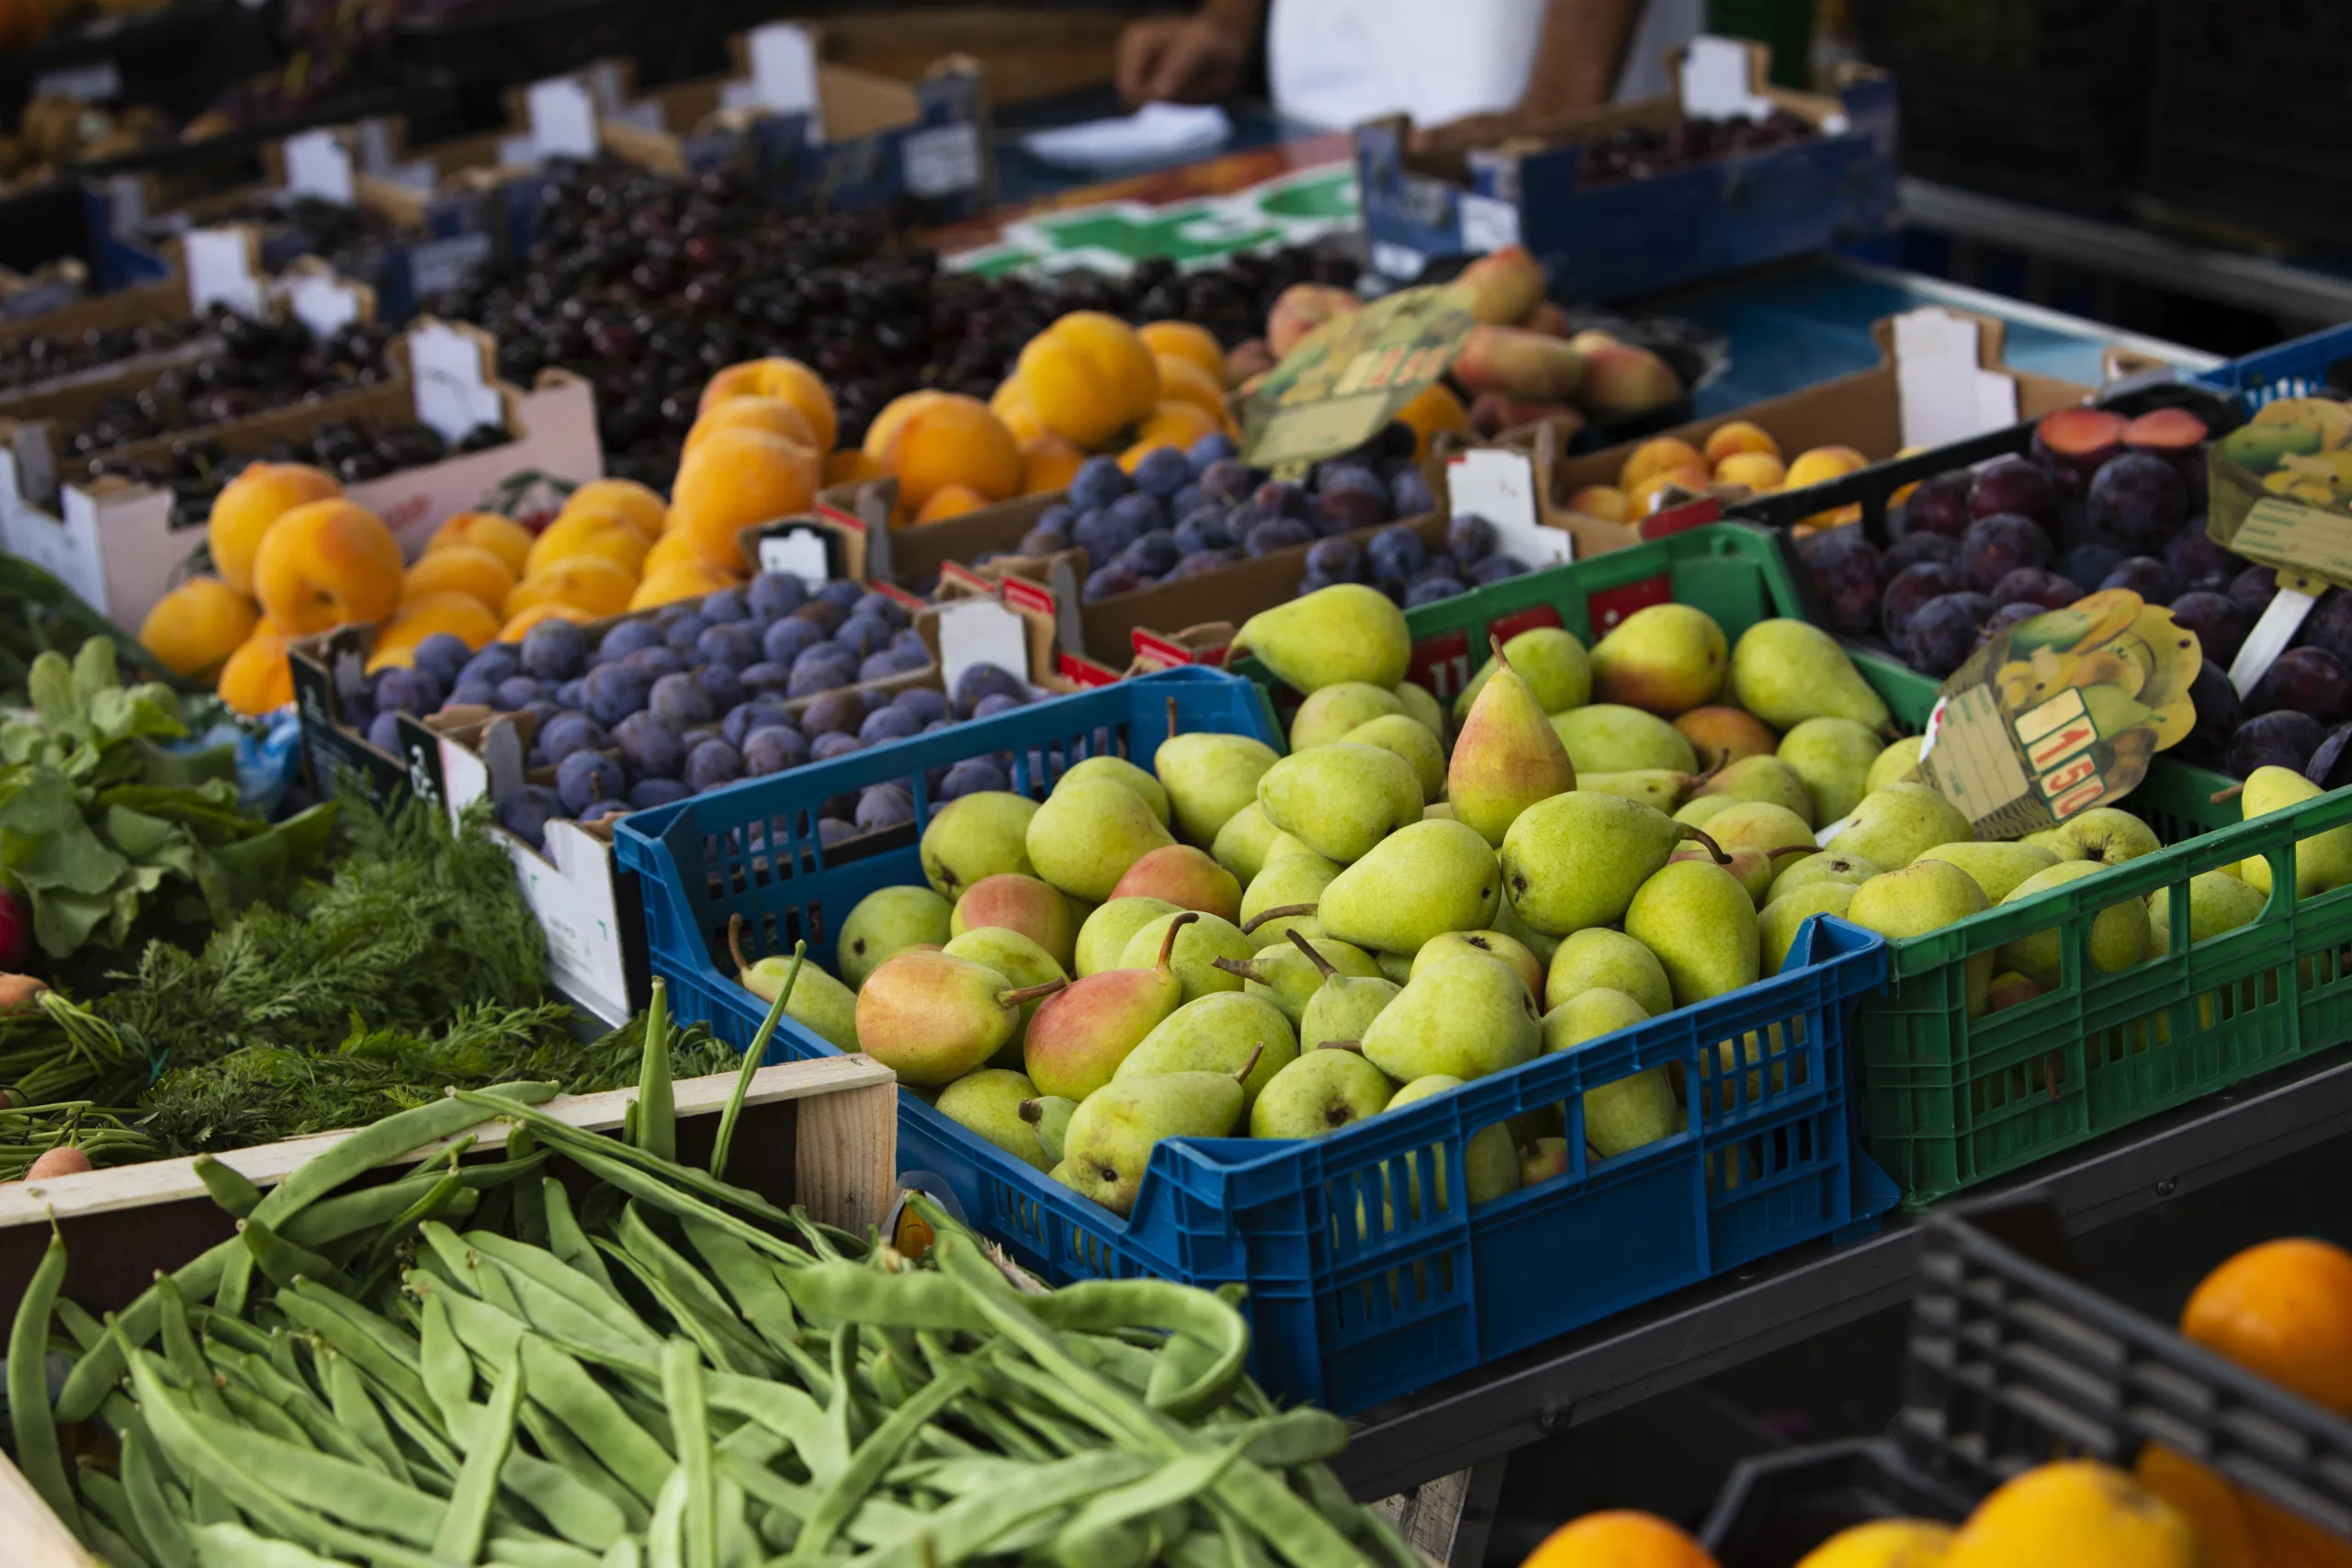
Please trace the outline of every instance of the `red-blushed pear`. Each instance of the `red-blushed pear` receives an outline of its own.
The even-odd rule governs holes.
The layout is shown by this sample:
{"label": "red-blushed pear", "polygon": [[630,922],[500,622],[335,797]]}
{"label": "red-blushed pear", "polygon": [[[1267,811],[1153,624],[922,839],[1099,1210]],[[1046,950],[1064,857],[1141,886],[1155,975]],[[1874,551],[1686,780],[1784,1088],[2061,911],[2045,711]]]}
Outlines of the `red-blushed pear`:
{"label": "red-blushed pear", "polygon": [[1510,666],[1498,639],[1490,638],[1497,668],[1472,705],[1454,743],[1447,773],[1447,796],[1457,820],[1474,829],[1491,846],[1500,846],[1512,822],[1531,805],[1576,788],[1576,773],[1565,747],[1530,686]]}
{"label": "red-blushed pear", "polygon": [[1170,918],[1155,964],[1151,967],[1110,969],[1083,977],[1042,1005],[1029,1021],[1023,1056],[1029,1077],[1040,1094],[1081,1100],[1109,1082],[1128,1054],[1183,1001],[1183,988],[1170,963],[1178,933],[1200,916],[1187,909]]}
{"label": "red-blushed pear", "polygon": [[1215,916],[1229,923],[1238,922],[1242,890],[1237,878],[1204,852],[1189,844],[1174,844],[1149,852],[1132,864],[1113,890],[1110,897],[1148,897],[1160,898],[1180,908]]}
{"label": "red-blushed pear", "polygon": [[857,994],[856,1028],[860,1048],[895,1071],[903,1081],[919,1086],[944,1086],[986,1062],[1011,1037],[1020,1019],[1022,1004],[1061,990],[1064,981],[1024,988],[1013,988],[1003,975],[977,963],[943,953],[902,951],[876,969]]}
{"label": "red-blushed pear", "polygon": [[1066,897],[1040,878],[1015,873],[999,873],[974,882],[956,903],[950,920],[951,937],[986,927],[1000,927],[1021,932],[1051,955],[1067,971],[1072,966],[1079,922]]}

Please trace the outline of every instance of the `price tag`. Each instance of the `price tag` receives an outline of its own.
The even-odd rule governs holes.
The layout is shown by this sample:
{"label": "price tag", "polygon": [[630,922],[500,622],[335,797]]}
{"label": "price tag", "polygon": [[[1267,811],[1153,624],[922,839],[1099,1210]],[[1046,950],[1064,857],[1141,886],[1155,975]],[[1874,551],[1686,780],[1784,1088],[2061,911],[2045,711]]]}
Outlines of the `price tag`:
{"label": "price tag", "polygon": [[907,133],[901,143],[902,174],[907,189],[918,197],[933,198],[979,186],[982,174],[977,127],[967,121]]}
{"label": "price tag", "polygon": [[480,339],[443,323],[427,321],[408,333],[417,418],[450,442],[458,442],[479,425],[501,423],[504,411],[496,389],[491,385],[487,351]]}
{"label": "price tag", "polygon": [[2314,592],[2301,592],[2282,582],[2233,660],[2229,671],[2230,680],[2241,697],[2250,694],[2267,670],[2290,645],[2301,626],[2319,602],[2320,585],[2314,585]]}
{"label": "price tag", "polygon": [[421,243],[408,249],[408,265],[413,293],[420,299],[461,286],[492,254],[492,237],[483,233],[469,233]]}
{"label": "price tag", "polygon": [[938,606],[937,626],[943,683],[952,691],[966,670],[979,664],[992,665],[1027,680],[1027,630],[1022,617],[990,596],[950,601]]}
{"label": "price tag", "polygon": [[9,523],[11,551],[45,568],[85,601],[103,614],[111,611],[98,525],[96,502],[86,492],[69,485],[62,490],[59,502],[62,524],[30,511],[19,512]]}
{"label": "price tag", "polygon": [[1421,253],[1392,242],[1374,240],[1370,243],[1369,255],[1374,271],[1382,276],[1402,283],[1409,283],[1419,278],[1428,260]]}
{"label": "price tag", "polygon": [[805,28],[788,23],[770,23],[751,29],[745,42],[752,73],[752,100],[755,106],[778,114],[800,114],[809,117],[811,141],[821,140],[821,99],[819,89],[819,70],[815,45]]}
{"label": "price tag", "polygon": [[1755,62],[1749,46],[1738,39],[1702,34],[1693,39],[1683,55],[1679,78],[1679,100],[1684,114],[1693,117],[1764,119],[1770,114],[1771,102],[1755,91]]}
{"label": "price tag", "polygon": [[352,157],[341,136],[332,130],[322,130],[288,136],[282,145],[287,187],[296,195],[306,196],[349,207],[355,199],[356,173]]}
{"label": "price tag", "polygon": [[215,303],[224,304],[240,314],[257,319],[266,314],[266,291],[254,267],[254,241],[251,231],[241,227],[191,228],[182,237],[191,309],[200,314]]}
{"label": "price tag", "polygon": [[1397,410],[1445,373],[1476,323],[1467,307],[1470,290],[1457,287],[1399,289],[1355,312],[1336,316],[1315,329],[1265,377],[1246,408],[1244,454],[1250,466],[1268,468],[1312,463],[1360,445],[1385,425]]}
{"label": "price tag", "polygon": [[831,580],[831,570],[825,531],[808,526],[786,526],[763,534],[759,542],[758,558],[762,572],[775,572],[793,576],[815,590]]}
{"label": "price tag", "polygon": [[1464,252],[1484,254],[1521,243],[1520,214],[1516,204],[1487,196],[1464,193],[1459,202],[1461,236]]}
{"label": "price tag", "polygon": [[588,86],[573,77],[560,77],[537,82],[528,88],[526,99],[532,148],[539,158],[564,157],[585,159],[594,156],[599,147],[594,101]]}
{"label": "price tag", "polygon": [[79,103],[107,102],[121,96],[122,81],[119,67],[112,58],[49,71],[35,79],[32,96],[67,98]]}
{"label": "price tag", "polygon": [[1565,530],[1544,527],[1539,522],[1533,462],[1524,454],[1499,448],[1476,448],[1454,456],[1448,460],[1446,479],[1451,515],[1480,515],[1496,527],[1501,550],[1533,567],[1561,564],[1573,559],[1573,540]]}
{"label": "price tag", "polygon": [[288,276],[278,287],[291,311],[317,338],[325,339],[365,319],[366,300],[358,288],[323,269],[305,268]]}
{"label": "price tag", "polygon": [[2018,423],[2016,383],[2009,377],[1980,367],[1978,323],[1940,309],[1929,308],[1901,313],[1894,320],[1898,397],[1903,445],[1921,447],[1945,445]]}

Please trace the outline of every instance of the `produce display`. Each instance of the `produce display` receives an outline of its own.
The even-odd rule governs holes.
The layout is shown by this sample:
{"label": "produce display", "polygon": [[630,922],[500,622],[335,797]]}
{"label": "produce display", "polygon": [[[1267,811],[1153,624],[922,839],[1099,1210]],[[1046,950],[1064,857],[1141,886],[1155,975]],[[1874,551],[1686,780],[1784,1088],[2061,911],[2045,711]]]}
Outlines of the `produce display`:
{"label": "produce display", "polygon": [[337,390],[383,382],[396,374],[387,356],[391,329],[371,325],[356,326],[322,343],[300,321],[254,320],[217,306],[209,315],[209,332],[220,339],[220,349],[183,366],[167,367],[140,391],[109,393],[86,419],[62,434],[65,457],[89,459],[85,471],[95,478],[111,472],[146,473],[119,466],[103,456],[116,448],[329,396]]}
{"label": "produce display", "polygon": [[[1702,449],[1678,437],[1663,436],[1643,441],[1626,455],[1614,485],[1588,485],[1569,494],[1565,502],[1572,511],[1618,523],[1639,521],[1673,499],[1707,493],[1734,496],[1798,489],[1830,480],[1866,467],[1869,459],[1847,446],[1812,447],[1789,459],[1770,434],[1749,421],[1733,419],[1709,434]],[[1815,525],[1798,525],[1810,536]]]}
{"label": "produce display", "polygon": [[1753,121],[1744,117],[1680,116],[1663,127],[1637,121],[1589,139],[1580,145],[1578,184],[1588,186],[1623,180],[1635,180],[1724,156],[1760,152],[1817,134],[1811,124],[1783,109],[1777,108]]}
{"label": "produce display", "polygon": [[152,105],[131,106],[119,110],[87,104],[62,95],[42,95],[27,101],[11,135],[0,136],[0,191],[56,178],[66,166],[169,144],[175,137],[169,117]]}
{"label": "produce display", "polygon": [[34,388],[74,375],[97,371],[127,359],[175,348],[203,340],[212,333],[216,324],[212,317],[188,317],[117,328],[89,328],[74,333],[33,333],[0,339],[0,391],[9,392]]}

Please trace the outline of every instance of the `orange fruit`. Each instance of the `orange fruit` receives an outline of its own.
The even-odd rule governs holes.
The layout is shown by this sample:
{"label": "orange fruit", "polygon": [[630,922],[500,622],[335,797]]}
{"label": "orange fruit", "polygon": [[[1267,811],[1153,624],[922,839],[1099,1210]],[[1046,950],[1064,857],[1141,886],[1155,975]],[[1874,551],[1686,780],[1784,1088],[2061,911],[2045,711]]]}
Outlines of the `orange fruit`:
{"label": "orange fruit", "polygon": [[572,604],[548,601],[533,605],[512,615],[500,626],[494,640],[501,642],[518,642],[531,627],[548,620],[562,620],[577,625],[587,625],[604,617]]}
{"label": "orange fruit", "polygon": [[1780,458],[1772,455],[1759,452],[1735,452],[1716,461],[1713,478],[1724,483],[1742,485],[1756,492],[1767,492],[1779,489],[1786,475]]}
{"label": "orange fruit", "polygon": [[552,603],[569,605],[594,617],[618,614],[627,607],[637,584],[636,574],[600,554],[581,554],[552,562],[526,577],[507,594],[502,608],[508,620],[539,604]]}
{"label": "orange fruit", "polygon": [[1629,521],[1636,521],[1650,514],[1657,507],[1659,498],[1670,484],[1696,491],[1703,491],[1712,479],[1704,468],[1687,467],[1658,471],[1645,478],[1626,492],[1630,514]]}
{"label": "orange fruit", "polygon": [[711,432],[683,461],[673,490],[673,530],[686,535],[699,558],[738,572],[749,569],[737,537],[741,529],[805,512],[813,502],[821,467],[818,453],[763,430],[734,426]]}
{"label": "orange fruit", "polygon": [[1662,436],[1645,440],[1630,453],[1620,468],[1617,487],[1631,493],[1653,475],[1679,468],[1692,468],[1705,474],[1710,469],[1706,460],[1698,450],[1679,437]]}
{"label": "orange fruit", "polygon": [[1159,362],[1161,388],[1160,402],[1180,401],[1194,404],[1222,423],[1227,417],[1225,396],[1220,380],[1189,359],[1164,356]]}
{"label": "orange fruit", "polygon": [[536,538],[522,574],[526,581],[542,572],[554,563],[584,555],[603,556],[634,577],[639,570],[652,543],[625,521],[609,513],[581,512],[556,520]]}
{"label": "orange fruit", "polygon": [[1638,1511],[1618,1510],[1589,1514],[1555,1530],[1522,1562],[1520,1568],[1717,1568],[1714,1560],[1697,1540],[1668,1521]]}
{"label": "orange fruit", "polygon": [[733,586],[740,581],[737,575],[706,560],[693,559],[673,563],[648,573],[633,593],[628,607],[634,611],[687,599],[696,599],[718,589]]}
{"label": "orange fruit", "polygon": [[1953,1532],[1950,1525],[1916,1519],[1892,1518],[1871,1521],[1842,1530],[1798,1562],[1797,1568],[1939,1568]]}
{"label": "orange fruit", "polygon": [[862,482],[881,477],[880,465],[861,448],[843,448],[830,454],[825,458],[822,470],[822,484],[828,489],[839,485]]}
{"label": "orange fruit", "polygon": [[861,448],[866,457],[873,460],[878,472],[883,471],[883,457],[899,425],[919,410],[948,395],[936,389],[925,389],[903,394],[885,405],[869,423],[867,433]]}
{"label": "orange fruit", "polygon": [[[2352,1548],[2320,1527],[2242,1488],[2236,1495],[2250,1535],[2253,1555],[2244,1561],[2267,1568],[2346,1568],[2352,1563]],[[2224,1568],[2211,1553],[2203,1568]]]}
{"label": "orange fruit", "polygon": [[1442,381],[1432,383],[1396,411],[1396,419],[1410,427],[1417,434],[1416,457],[1426,457],[1431,439],[1442,431],[1465,435],[1472,432],[1471,421],[1459,400]]}
{"label": "orange fruit", "polygon": [[455,592],[468,595],[490,610],[500,606],[516,581],[514,573],[499,556],[477,546],[456,546],[424,554],[408,569],[404,578],[402,600],[403,608],[416,595],[423,593]]}
{"label": "orange fruit", "polygon": [[389,665],[412,665],[415,647],[427,637],[442,631],[458,637],[476,651],[497,637],[502,622],[498,612],[471,594],[446,590],[420,592],[404,598],[400,609],[379,630],[367,667],[370,672]]}
{"label": "orange fruit", "polygon": [[1720,464],[1725,457],[1737,454],[1760,454],[1778,458],[1781,456],[1780,446],[1771,434],[1751,422],[1734,419],[1715,428],[1704,440],[1702,455],[1709,465]]}
{"label": "orange fruit", "polygon": [[139,642],[174,674],[192,678],[218,669],[253,634],[259,618],[258,607],[219,577],[198,575],[169,592],[150,609],[138,632]]}
{"label": "orange fruit", "polygon": [[918,525],[938,522],[980,509],[989,504],[988,499],[967,486],[957,484],[948,484],[934,491],[911,519],[911,524]]}
{"label": "orange fruit", "polygon": [[819,448],[812,427],[798,407],[782,399],[760,395],[748,395],[721,400],[699,416],[685,436],[683,450],[690,452],[701,438],[716,429],[743,426],[763,429],[814,451]]}
{"label": "orange fruit", "polygon": [[1205,372],[1221,391],[1226,379],[1226,355],[1216,335],[1193,322],[1170,320],[1148,322],[1136,332],[1144,345],[1163,364],[1169,358],[1186,359]]}
{"label": "orange fruit", "polygon": [[1788,463],[1783,489],[1797,489],[1836,479],[1867,466],[1869,461],[1862,454],[1848,446],[1832,446],[1811,448]]}
{"label": "orange fruit", "polygon": [[1022,494],[1030,495],[1065,490],[1087,456],[1066,439],[1047,432],[1022,445],[1023,479]]}
{"label": "orange fruit", "polygon": [[1225,432],[1228,428],[1222,419],[1189,402],[1163,401],[1137,429],[1135,441],[1120,455],[1121,468],[1131,472],[1143,455],[1158,446],[1170,446],[1184,449],[1204,435]]}
{"label": "orange fruit", "polygon": [[1003,422],[1017,442],[1024,446],[1048,434],[1035,408],[1030,402],[1019,378],[1016,374],[1003,381],[989,400],[989,408]]}
{"label": "orange fruit", "polygon": [[2200,1553],[2195,1533],[2179,1512],[2113,1467],[2088,1461],[2065,1461],[2040,1466],[2008,1481],[1985,1498],[1958,1530],[1944,1559],[1943,1568],[2200,1568]]}
{"label": "orange fruit", "polygon": [[702,558],[692,536],[681,532],[674,531],[664,536],[646,555],[639,567],[639,580],[649,578],[667,566],[688,561],[700,561]]}
{"label": "orange fruit", "polygon": [[1005,424],[978,400],[959,394],[940,394],[910,412],[895,427],[881,456],[882,468],[899,479],[900,503],[919,513],[935,491],[950,485],[963,485],[989,501],[1005,500],[1020,492],[1023,470],[1018,446]]}
{"label": "orange fruit", "polygon": [[1045,426],[1089,450],[1098,449],[1125,426],[1149,416],[1160,397],[1159,368],[1151,352],[1127,323],[1102,312],[1080,311],[1066,314],[1023,347],[1017,371],[1028,401]]}
{"label": "orange fruit", "polygon": [[2184,1337],[2340,1415],[2352,1415],[2352,1254],[2324,1241],[2291,1236],[2260,1244],[2234,1255],[2206,1276],[2185,1306],[2178,1326]]}
{"label": "orange fruit", "polygon": [[1631,500],[1625,491],[1610,485],[1587,485],[1568,497],[1566,504],[1571,511],[1621,524],[1634,521]]}
{"label": "orange fruit", "polygon": [[837,410],[822,379],[806,365],[788,357],[772,356],[723,367],[707,385],[697,407],[698,415],[708,412],[715,404],[736,397],[754,395],[779,399],[794,405],[808,422],[819,453],[831,451],[838,438]]}
{"label": "orange fruit", "polygon": [[472,512],[458,513],[445,521],[429,538],[424,549],[428,554],[454,546],[469,546],[488,550],[504,563],[511,573],[518,577],[523,573],[534,537],[527,526],[495,513]]}
{"label": "orange fruit", "polygon": [[252,463],[225,485],[215,499],[208,523],[208,543],[215,570],[231,588],[247,595],[254,592],[254,562],[269,526],[287,513],[305,504],[341,496],[341,487],[332,476],[314,467],[299,464]]}
{"label": "orange fruit", "polygon": [[220,699],[236,712],[250,716],[270,713],[293,702],[295,694],[286,649],[292,637],[265,618],[224,662],[216,689]]}
{"label": "orange fruit", "polygon": [[2153,1443],[2144,1448],[2134,1469],[2141,1486],[2167,1503],[2188,1519],[2205,1552],[2202,1568],[2260,1568],[2267,1560],[2256,1553],[2248,1522],[2235,1489],[2214,1472],[2176,1450]]}
{"label": "orange fruit", "polygon": [[312,502],[286,513],[269,528],[253,562],[255,593],[266,619],[298,637],[340,625],[382,621],[399,605],[403,566],[399,546],[379,517],[354,502],[340,498]]}
{"label": "orange fruit", "polygon": [[596,512],[622,518],[650,541],[660,537],[665,528],[667,507],[662,498],[650,488],[633,480],[606,479],[583,483],[567,496],[558,513],[559,519],[582,512]]}

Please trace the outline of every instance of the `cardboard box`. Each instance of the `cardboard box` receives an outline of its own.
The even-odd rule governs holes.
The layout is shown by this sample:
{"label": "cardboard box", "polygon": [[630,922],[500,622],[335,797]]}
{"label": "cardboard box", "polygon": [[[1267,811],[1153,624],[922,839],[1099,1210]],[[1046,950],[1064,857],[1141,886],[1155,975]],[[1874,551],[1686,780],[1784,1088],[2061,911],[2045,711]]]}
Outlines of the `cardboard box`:
{"label": "cardboard box", "polygon": [[[546,370],[528,391],[494,378],[494,350],[484,333],[429,321],[420,321],[398,346],[406,363],[423,362],[423,371],[315,403],[298,404],[203,431],[235,454],[252,454],[334,419],[379,423],[421,422],[443,432],[494,413],[511,435],[508,443],[345,486],[347,497],[382,517],[412,558],[440,523],[464,510],[512,510],[517,486],[528,478],[576,484],[601,477],[603,468],[590,385],[566,371]],[[0,536],[9,550],[44,565],[119,625],[133,627],[176,581],[187,558],[203,543],[202,518],[176,518],[170,491],[110,477],[65,485],[53,506],[44,506],[20,490],[0,489],[0,506],[16,498],[0,520]],[[21,459],[41,431],[0,418],[0,487],[27,472]],[[137,460],[166,458],[171,437],[122,447],[117,456]]]}
{"label": "cardboard box", "polygon": [[[1606,300],[1647,293],[1826,247],[1883,229],[1893,211],[1895,173],[1895,95],[1894,80],[1866,65],[1843,67],[1836,98],[1769,87],[1769,51],[1743,40],[1703,39],[1669,58],[1675,96],[1560,118],[1516,121],[1487,145],[1414,151],[1410,120],[1397,116],[1358,127],[1352,139],[1371,269],[1395,283],[1415,282],[1431,261],[1521,243],[1541,260],[1556,298]],[[1793,142],[1587,187],[1578,172],[1582,141],[1628,124],[1669,126],[1683,118],[1686,102],[1695,114],[1783,109],[1814,125],[1818,134]],[[1744,91],[1736,77],[1743,53],[1747,70]]]}
{"label": "cardboard box", "polygon": [[[76,339],[90,331],[110,332],[166,323],[189,323],[198,313],[190,305],[185,278],[175,270],[161,279],[85,299],[76,299],[31,314],[0,317],[0,344],[40,336],[62,340]],[[0,414],[27,399],[76,384],[159,369],[200,356],[216,345],[209,333],[196,332],[187,340],[152,353],[107,360],[0,392]]]}

